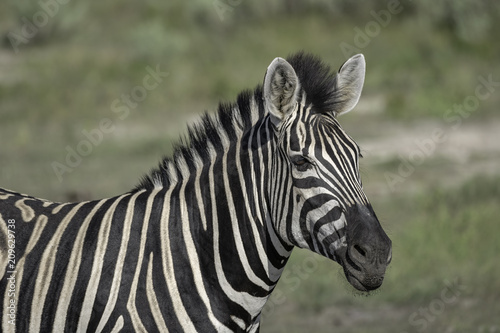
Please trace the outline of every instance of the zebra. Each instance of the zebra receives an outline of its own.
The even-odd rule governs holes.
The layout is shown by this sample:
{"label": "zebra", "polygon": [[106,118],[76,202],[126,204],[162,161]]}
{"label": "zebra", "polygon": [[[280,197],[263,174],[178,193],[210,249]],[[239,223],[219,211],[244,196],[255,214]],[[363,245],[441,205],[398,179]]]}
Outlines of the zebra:
{"label": "zebra", "polygon": [[268,67],[262,84],[240,93],[234,103],[221,103],[215,113],[205,113],[199,121],[188,127],[188,134],[179,140],[172,156],[162,160],[158,166],[140,180],[135,188],[124,194],[99,200],[69,203],[56,203],[0,188],[0,310],[1,332],[259,332],[261,311],[277,283],[294,247],[309,249],[340,264],[349,283],[364,293],[380,287],[392,256],[391,241],[382,228],[363,189],[359,170],[360,148],[340,126],[337,117],[354,109],[360,97],[365,77],[365,60],[362,53],[351,57],[335,72],[318,57],[300,52],[287,57],[274,59]]}

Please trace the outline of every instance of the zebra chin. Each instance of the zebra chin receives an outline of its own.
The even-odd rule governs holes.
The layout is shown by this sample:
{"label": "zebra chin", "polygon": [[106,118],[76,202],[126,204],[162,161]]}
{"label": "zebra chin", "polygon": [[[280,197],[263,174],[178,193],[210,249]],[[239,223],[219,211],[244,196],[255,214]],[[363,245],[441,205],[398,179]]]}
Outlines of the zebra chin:
{"label": "zebra chin", "polygon": [[384,273],[376,275],[369,274],[369,275],[365,274],[360,276],[350,271],[344,266],[344,272],[347,280],[353,287],[359,291],[366,292],[372,291],[378,289],[382,285],[384,277]]}
{"label": "zebra chin", "polygon": [[335,251],[334,256],[334,260],[342,266],[344,274],[349,284],[359,291],[364,292],[369,292],[377,289],[382,285],[387,267],[390,262],[390,258],[386,263],[379,262],[375,265],[371,264],[365,265],[355,262],[348,246]]}

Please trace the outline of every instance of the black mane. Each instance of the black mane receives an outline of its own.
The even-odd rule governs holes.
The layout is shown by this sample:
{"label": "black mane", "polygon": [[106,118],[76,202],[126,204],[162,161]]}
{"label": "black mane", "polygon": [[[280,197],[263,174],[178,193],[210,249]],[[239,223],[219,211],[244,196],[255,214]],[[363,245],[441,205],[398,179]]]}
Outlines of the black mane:
{"label": "black mane", "polygon": [[323,113],[330,112],[335,110],[335,106],[339,99],[338,93],[336,87],[337,86],[336,71],[334,73],[329,66],[323,63],[319,57],[309,54],[303,52],[299,52],[288,57],[287,60],[293,67],[299,79],[302,91],[306,92],[306,104],[312,104],[314,112]]}
{"label": "black mane", "polygon": [[[246,90],[239,94],[235,103],[221,103],[215,115],[204,112],[199,122],[188,126],[188,134],[180,139],[178,143],[174,145],[174,152],[172,157],[164,157],[157,168],[153,169],[150,173],[144,176],[134,191],[145,189],[152,189],[156,186],[168,186],[177,177],[181,174],[181,170],[187,166],[192,172],[195,167],[195,154],[203,160],[210,159],[209,141],[218,152],[224,148],[219,134],[223,129],[227,134],[231,142],[236,142],[237,134],[254,125],[251,121],[251,113],[256,111],[251,109],[252,100],[255,101],[255,106],[258,110],[258,118],[261,119],[265,114],[262,98],[262,86],[258,85],[253,92]],[[333,111],[338,97],[336,93],[336,74],[316,56],[302,52],[288,56],[287,60],[295,70],[301,85],[301,93],[305,91],[307,104],[312,104],[314,112],[322,113]]]}

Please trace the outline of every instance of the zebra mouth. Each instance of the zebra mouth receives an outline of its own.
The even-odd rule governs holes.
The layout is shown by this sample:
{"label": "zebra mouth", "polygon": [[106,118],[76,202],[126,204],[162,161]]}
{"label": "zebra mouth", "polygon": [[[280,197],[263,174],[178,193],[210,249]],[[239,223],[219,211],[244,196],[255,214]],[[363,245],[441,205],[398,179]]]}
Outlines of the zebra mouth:
{"label": "zebra mouth", "polygon": [[364,286],[362,282],[353,275],[349,273],[346,273],[346,278],[349,283],[356,289],[359,291],[366,292],[370,291],[369,290],[366,286]]}
{"label": "zebra mouth", "polygon": [[367,292],[375,290],[381,286],[384,277],[369,279],[369,283],[368,283],[364,280],[359,279],[353,274],[348,271],[345,271],[346,278],[349,283],[356,289],[363,292]]}
{"label": "zebra mouth", "polygon": [[337,255],[338,261],[342,267],[346,278],[350,285],[354,287],[357,290],[363,292],[369,292],[379,288],[382,284],[384,278],[384,274],[378,274],[373,271],[371,275],[370,272],[364,270],[355,263],[350,257],[347,251],[342,251],[341,255]]}

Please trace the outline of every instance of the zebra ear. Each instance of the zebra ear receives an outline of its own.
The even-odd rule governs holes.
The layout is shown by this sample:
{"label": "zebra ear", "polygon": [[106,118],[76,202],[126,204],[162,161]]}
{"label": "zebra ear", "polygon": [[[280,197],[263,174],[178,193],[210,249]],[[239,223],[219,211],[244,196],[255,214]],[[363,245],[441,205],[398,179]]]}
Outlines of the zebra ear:
{"label": "zebra ear", "polygon": [[362,91],[364,82],[366,65],[364,56],[361,54],[357,54],[346,61],[340,68],[337,77],[336,95],[337,97],[335,114],[338,116],[346,113],[352,110],[358,102]]}
{"label": "zebra ear", "polygon": [[299,81],[294,69],[285,59],[279,57],[274,59],[267,69],[264,81],[263,94],[266,111],[270,113],[272,122],[277,126],[286,116],[288,114],[292,112],[296,104],[297,98],[297,93],[299,89]]}

